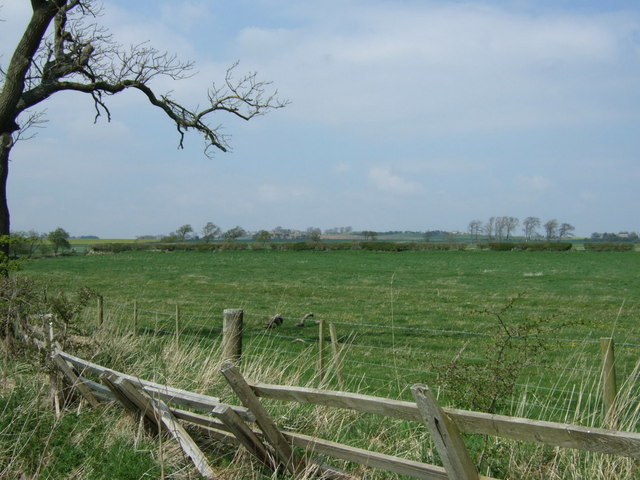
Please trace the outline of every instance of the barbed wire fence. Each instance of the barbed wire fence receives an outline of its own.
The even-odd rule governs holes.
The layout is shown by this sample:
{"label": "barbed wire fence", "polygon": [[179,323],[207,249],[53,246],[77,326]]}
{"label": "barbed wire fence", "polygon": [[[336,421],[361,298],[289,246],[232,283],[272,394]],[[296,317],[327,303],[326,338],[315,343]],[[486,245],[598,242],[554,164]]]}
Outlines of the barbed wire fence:
{"label": "barbed wire fence", "polygon": [[[409,395],[409,387],[416,383],[425,383],[433,386],[439,394],[446,395],[448,387],[442,366],[455,362],[483,367],[492,359],[486,349],[491,347],[493,339],[507,336],[501,333],[398,325],[381,323],[349,321],[316,315],[299,327],[301,318],[282,316],[282,324],[272,328],[265,328],[273,314],[265,312],[243,311],[244,318],[242,355],[246,362],[281,362],[283,369],[295,365],[302,377],[323,386],[348,386],[362,393],[392,395],[401,398]],[[523,367],[514,384],[514,396],[504,399],[511,413],[520,412],[529,416],[538,411],[554,412],[557,418],[573,419],[578,407],[594,413],[602,411],[602,370],[601,339],[588,336],[582,339],[550,336],[544,336],[545,353]],[[222,339],[222,310],[210,305],[193,312],[181,306],[158,308],[140,308],[137,302],[115,303],[106,302],[98,316],[138,335],[151,335],[169,340],[196,340],[218,346]],[[620,383],[633,388],[639,376],[638,367],[640,344],[624,341],[615,344],[616,350],[615,366]],[[321,321],[335,329],[336,337],[331,339],[326,328],[322,339],[319,335]],[[516,342],[527,338],[515,336],[511,339]]]}

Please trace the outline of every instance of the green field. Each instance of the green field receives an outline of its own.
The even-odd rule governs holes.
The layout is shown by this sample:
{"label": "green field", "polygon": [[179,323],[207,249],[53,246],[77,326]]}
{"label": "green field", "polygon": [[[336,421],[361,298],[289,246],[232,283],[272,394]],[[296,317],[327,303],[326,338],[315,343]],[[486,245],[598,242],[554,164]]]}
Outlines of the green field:
{"label": "green field", "polygon": [[[224,308],[242,308],[245,312],[245,351],[248,356],[271,355],[277,351],[285,369],[297,355],[305,355],[310,375],[314,375],[318,330],[315,324],[300,329],[294,325],[306,312],[335,324],[344,349],[345,374],[368,392],[407,396],[407,387],[419,381],[436,385],[446,383],[438,366],[449,363],[457,355],[470,364],[491,361],[497,334],[505,333],[497,314],[514,337],[520,325],[538,324],[534,333],[545,338],[544,348],[520,373],[517,384],[550,388],[561,377],[566,384],[560,391],[571,391],[570,381],[580,382],[599,375],[599,337],[615,337],[619,377],[631,372],[640,351],[640,327],[637,322],[640,303],[640,257],[637,253],[438,251],[393,253],[354,251],[318,252],[260,251],[202,253],[194,252],[143,252],[39,259],[29,262],[20,274],[43,280],[51,291],[89,286],[104,296],[108,321],[131,326],[134,300],[139,310],[139,328],[149,332],[174,332],[175,304],[180,305],[182,333],[216,341]],[[284,324],[274,331],[265,331],[261,326],[277,312],[286,318]],[[567,362],[574,357],[580,365],[573,365],[574,381],[567,378]],[[510,344],[513,351],[519,350],[517,337]]]}
{"label": "green field", "polygon": [[[640,258],[638,252],[494,252],[485,250],[380,252],[362,251],[280,251],[262,250],[206,252],[148,252],[50,257],[28,261],[17,275],[35,279],[49,298],[87,286],[104,296],[104,328],[98,329],[98,312],[95,300],[84,310],[72,333],[90,334],[71,346],[73,352],[109,368],[238,403],[219,373],[222,309],[242,308],[246,314],[241,369],[248,378],[261,382],[330,388],[410,400],[409,386],[425,382],[436,392],[441,405],[598,427],[603,426],[599,337],[615,337],[620,430],[638,431],[638,377],[640,281],[637,274]],[[50,406],[46,362],[34,352],[14,357],[0,355],[0,476],[7,471],[10,478],[111,478],[105,471],[124,478],[192,477],[183,472],[184,455],[162,455],[164,441],[140,433],[137,422],[112,405],[95,410],[73,403],[57,420]],[[411,423],[320,407],[294,406],[265,400],[265,405],[280,426],[350,445],[430,463],[439,462],[426,429]],[[638,461],[468,434],[464,441],[482,474],[504,479],[589,478],[637,478]],[[336,327],[343,363],[341,382],[332,363],[329,332],[325,329],[326,379],[318,375],[318,324],[294,325],[308,312]],[[206,449],[211,462],[231,480],[273,477],[240,460],[235,449]],[[383,480],[403,478],[380,472],[361,472],[356,465],[341,466],[366,478]],[[277,312],[285,322],[275,330],[265,330],[262,325]],[[179,337],[176,333],[176,304],[179,308]]]}

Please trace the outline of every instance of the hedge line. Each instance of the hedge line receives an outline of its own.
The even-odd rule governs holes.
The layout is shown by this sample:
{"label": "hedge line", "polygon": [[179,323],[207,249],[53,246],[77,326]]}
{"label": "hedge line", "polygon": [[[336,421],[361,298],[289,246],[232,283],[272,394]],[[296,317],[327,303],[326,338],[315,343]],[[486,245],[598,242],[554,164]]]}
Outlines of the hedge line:
{"label": "hedge line", "polygon": [[585,250],[590,251],[613,251],[622,252],[631,251],[635,248],[633,243],[611,242],[599,242],[597,243],[585,243],[584,246]]}
{"label": "hedge line", "polygon": [[394,251],[457,250],[465,250],[468,245],[461,243],[435,243],[367,241],[363,242],[322,242],[302,241],[300,242],[270,242],[266,243],[254,242],[225,242],[203,243],[107,243],[92,245],[91,249],[92,253],[117,253],[131,251],[199,251],[204,252],[252,250],[303,251],[327,251],[350,250],[385,251]]}
{"label": "hedge line", "polygon": [[[131,251],[198,251],[203,252],[257,250],[295,251],[327,251],[350,250],[402,252],[403,251],[455,251],[467,249],[468,244],[464,243],[395,242],[379,241],[326,242],[299,241],[301,242],[225,242],[203,243],[108,243],[92,245],[90,251],[94,253],[117,253]],[[477,244],[477,248],[484,250],[499,251],[567,251],[572,249],[572,242],[488,242]],[[634,249],[634,244],[617,242],[600,242],[596,243],[584,243],[584,249],[590,251],[630,251]]]}
{"label": "hedge line", "polygon": [[490,242],[486,244],[480,244],[480,248],[485,247],[493,251],[567,251],[572,249],[572,243],[568,242]]}

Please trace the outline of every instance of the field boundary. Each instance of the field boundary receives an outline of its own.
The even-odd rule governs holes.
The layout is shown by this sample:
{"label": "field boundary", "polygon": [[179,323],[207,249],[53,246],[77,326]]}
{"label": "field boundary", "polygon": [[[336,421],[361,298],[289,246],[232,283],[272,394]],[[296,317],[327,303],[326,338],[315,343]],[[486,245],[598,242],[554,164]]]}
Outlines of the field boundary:
{"label": "field boundary", "polygon": [[[247,382],[235,364],[225,361],[220,371],[243,405],[238,406],[222,403],[219,398],[202,395],[151,382],[100,366],[53,347],[51,359],[67,380],[67,387],[76,392],[93,406],[106,401],[117,401],[128,411],[144,419],[153,432],[165,431],[175,439],[203,477],[215,478],[214,472],[200,448],[184,427],[196,429],[218,439],[242,446],[265,467],[274,471],[286,470],[296,476],[313,475],[324,478],[348,479],[356,477],[313,458],[318,455],[341,459],[370,467],[422,479],[491,479],[479,475],[467,452],[461,433],[487,435],[586,451],[640,459],[640,433],[595,428],[464,410],[441,408],[427,385],[416,384],[411,388],[415,402],[402,401],[347,392]],[[444,466],[434,465],[382,454],[310,436],[278,426],[262,404],[260,398],[352,410],[360,413],[379,415],[419,423],[426,426]],[[305,455],[298,454],[293,447],[303,450]]]}

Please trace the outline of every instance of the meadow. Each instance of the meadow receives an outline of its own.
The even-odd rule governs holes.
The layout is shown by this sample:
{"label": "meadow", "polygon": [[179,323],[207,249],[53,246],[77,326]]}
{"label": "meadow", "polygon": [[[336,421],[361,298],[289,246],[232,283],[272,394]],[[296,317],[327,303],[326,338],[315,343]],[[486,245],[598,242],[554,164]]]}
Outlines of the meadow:
{"label": "meadow", "polygon": [[[242,369],[251,379],[271,383],[326,387],[408,400],[413,383],[425,383],[437,391],[442,405],[594,426],[602,426],[599,337],[614,337],[621,404],[620,429],[637,431],[637,361],[640,350],[638,316],[640,302],[639,255],[635,252],[495,252],[483,250],[381,252],[359,251],[284,251],[260,250],[201,252],[146,252],[41,258],[26,263],[17,275],[38,280],[49,297],[88,286],[104,297],[104,328],[97,329],[97,309],[93,302],[76,323],[79,332],[92,334],[92,344],[83,346],[82,355],[109,367],[168,384],[233,401],[217,371],[223,309],[243,308],[245,324]],[[0,443],[0,451],[12,452],[5,472],[38,471],[61,478],[105,478],[101,472],[122,466],[88,445],[74,441],[82,431],[106,444],[116,460],[137,426],[119,418],[112,407],[93,417],[86,410],[54,420],[47,412],[36,413],[20,401],[21,397],[39,403],[45,390],[36,373],[31,381],[19,374],[33,367],[4,359],[2,377],[17,387],[0,402],[8,413],[22,409],[28,414],[0,415],[0,433],[12,442]],[[634,478],[638,462],[599,455],[586,454],[471,436],[466,443],[483,474],[506,478]],[[282,407],[266,402],[278,421],[340,442],[437,463],[426,432],[413,426],[312,409]],[[164,473],[186,479],[180,457],[168,455],[150,439],[137,435],[134,445],[146,445],[127,451],[131,479]],[[343,362],[341,382],[332,362],[329,335],[325,328],[327,377],[320,378],[318,368],[318,325],[310,320],[303,328],[295,325],[308,312],[336,327]],[[230,467],[223,478],[267,478],[252,468],[238,468],[234,454],[219,454],[211,461]],[[282,325],[270,331],[262,327],[274,313],[285,317]],[[44,445],[32,432],[52,432]],[[361,478],[398,478],[386,474],[368,473]],[[158,452],[160,463],[150,460],[145,448]],[[179,338],[176,338],[176,304],[180,310]],[[134,304],[139,317],[133,325]],[[110,467],[97,460],[106,457]]]}
{"label": "meadow", "polygon": [[[50,288],[71,291],[86,285],[103,296],[112,322],[131,323],[134,300],[138,307],[141,327],[172,330],[176,303],[180,306],[183,333],[209,336],[221,326],[223,308],[242,308],[245,312],[247,354],[252,354],[251,345],[269,343],[269,349],[283,352],[285,365],[287,356],[294,356],[317,343],[318,332],[313,323],[303,328],[294,326],[303,315],[313,311],[315,318],[334,323],[347,351],[345,371],[354,377],[365,371],[372,391],[391,391],[390,376],[398,387],[393,395],[400,395],[406,386],[417,381],[437,382],[432,366],[444,364],[459,356],[480,362],[490,357],[498,336],[508,332],[515,337],[525,334],[549,339],[535,359],[539,372],[527,364],[528,382],[553,383],[553,367],[566,367],[567,353],[575,352],[592,352],[592,362],[582,367],[596,370],[599,360],[597,339],[612,336],[619,346],[619,373],[624,374],[633,368],[640,344],[638,318],[640,302],[640,256],[632,252],[493,252],[487,251],[367,252],[363,251],[293,252],[257,250],[233,252],[145,252],[49,258],[29,262],[21,275],[36,277]],[[276,330],[265,331],[262,327],[273,314],[281,314],[286,321]]]}

